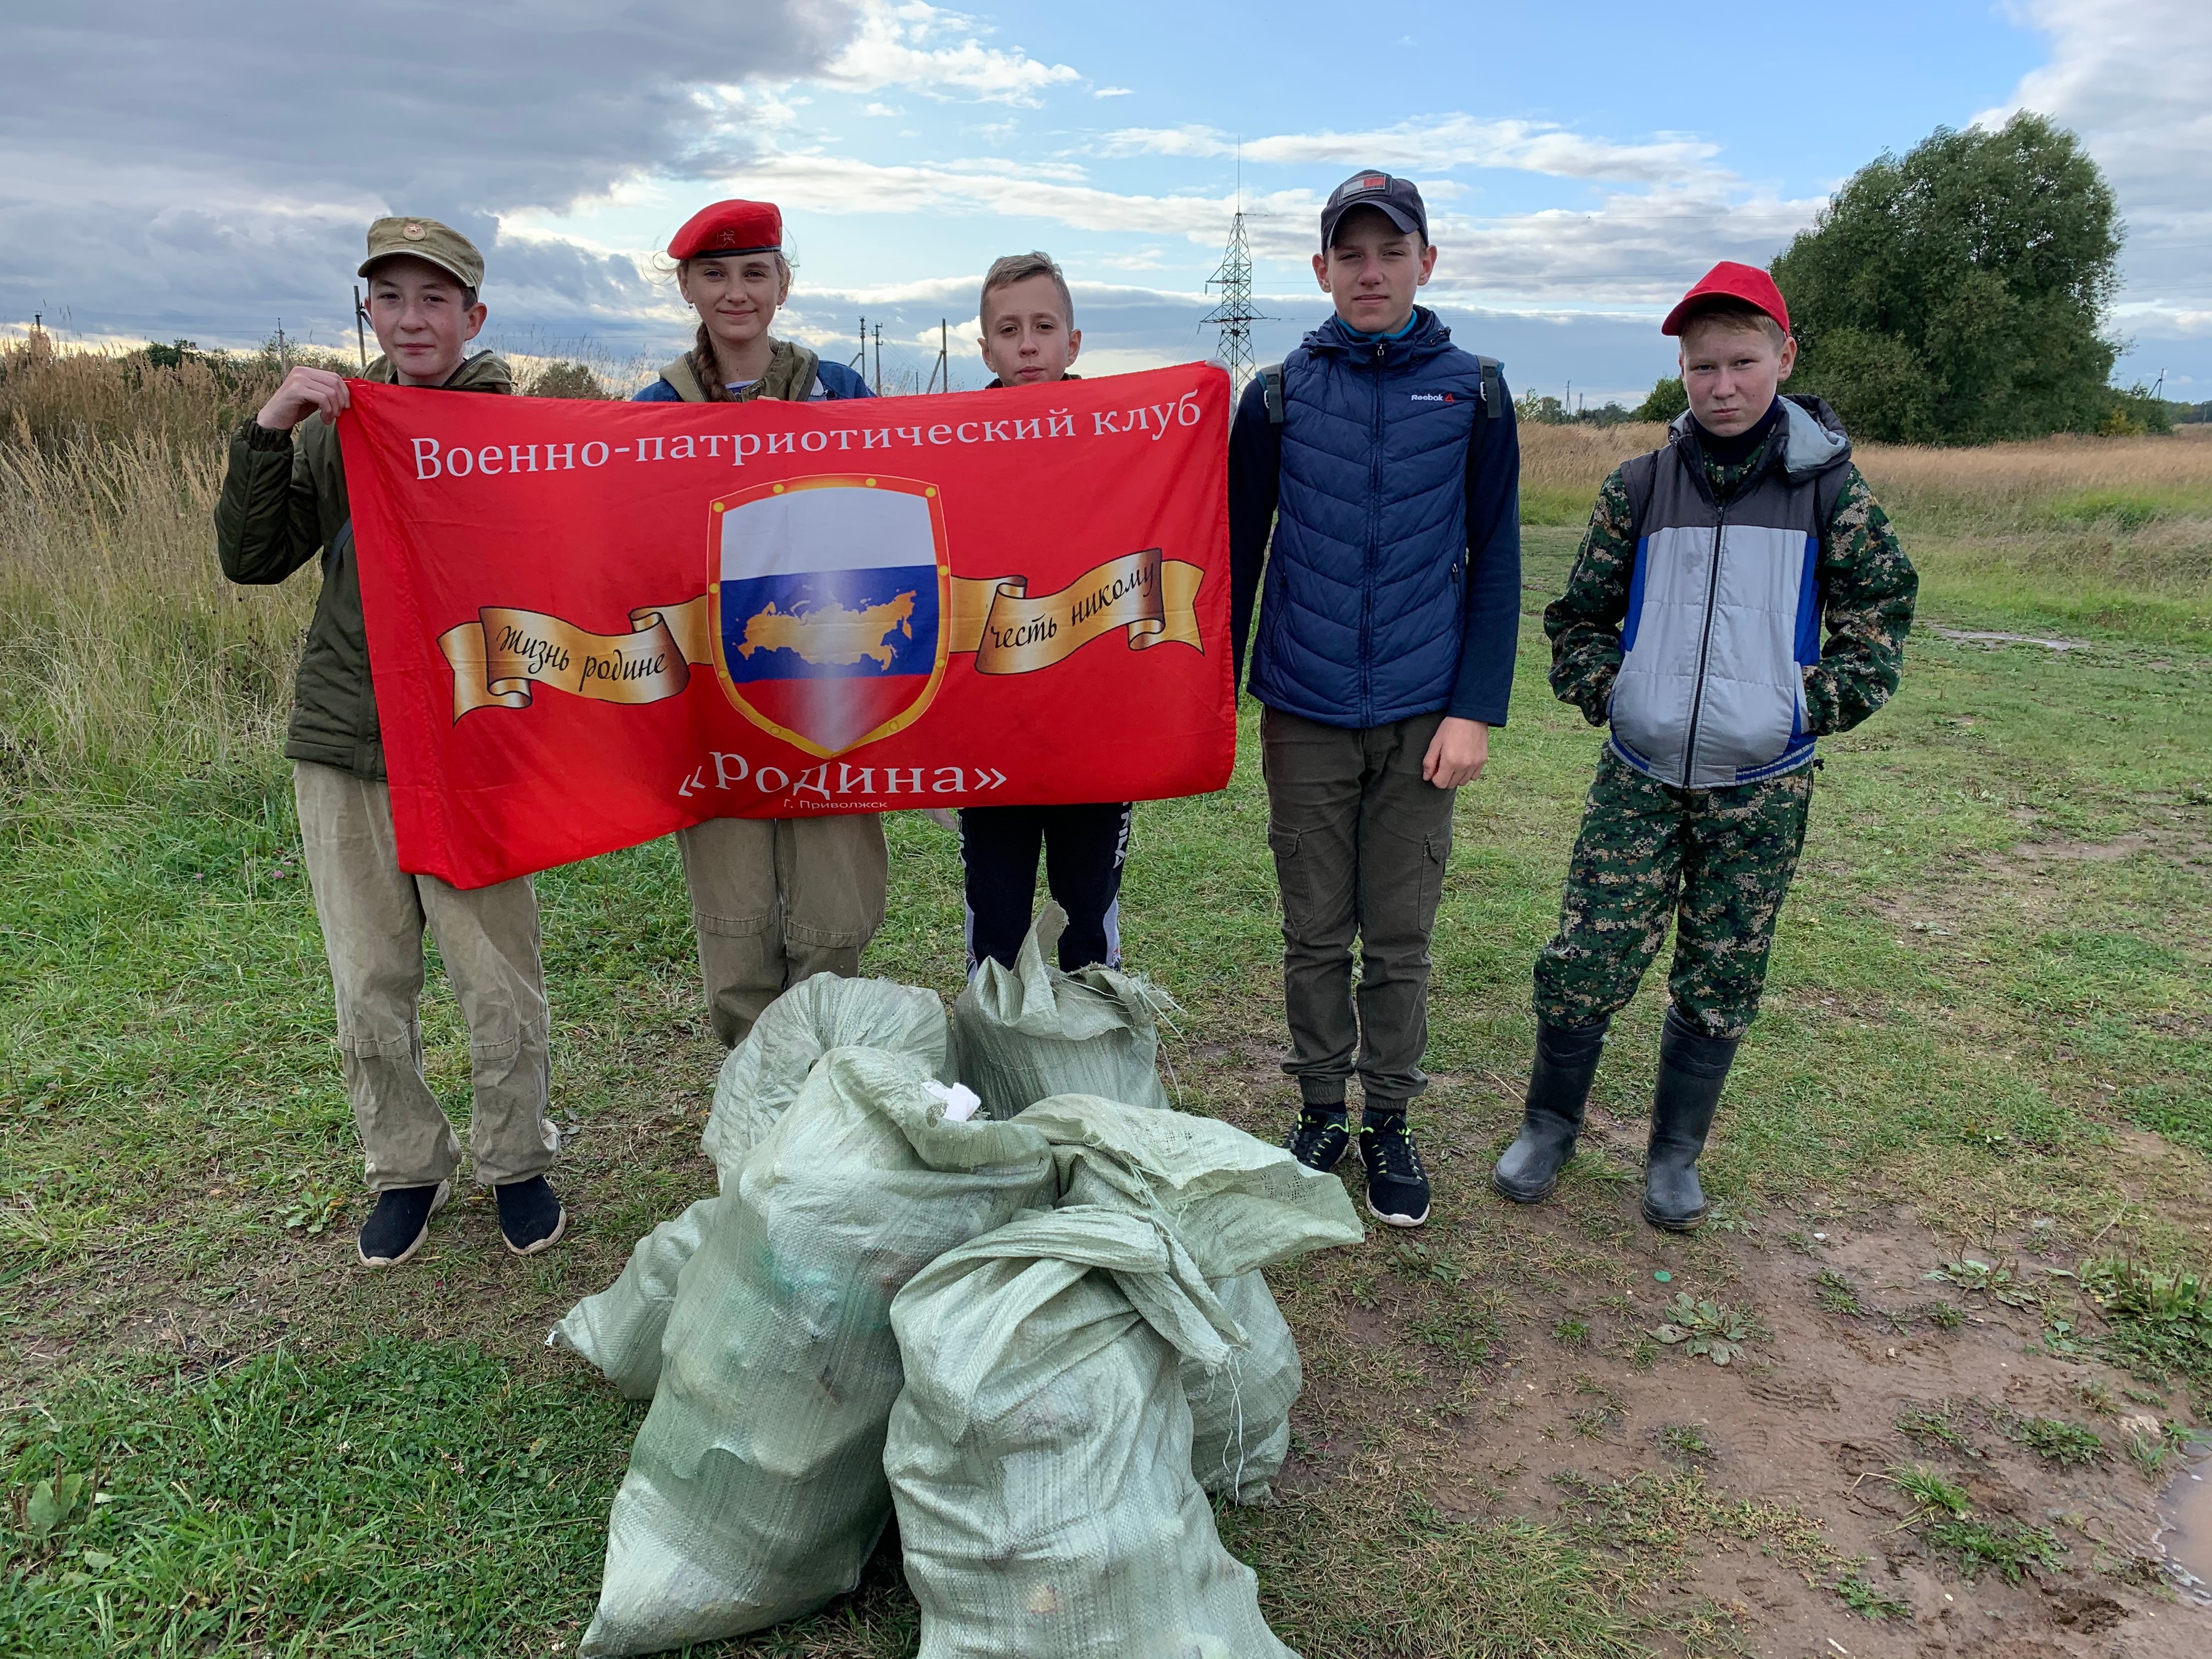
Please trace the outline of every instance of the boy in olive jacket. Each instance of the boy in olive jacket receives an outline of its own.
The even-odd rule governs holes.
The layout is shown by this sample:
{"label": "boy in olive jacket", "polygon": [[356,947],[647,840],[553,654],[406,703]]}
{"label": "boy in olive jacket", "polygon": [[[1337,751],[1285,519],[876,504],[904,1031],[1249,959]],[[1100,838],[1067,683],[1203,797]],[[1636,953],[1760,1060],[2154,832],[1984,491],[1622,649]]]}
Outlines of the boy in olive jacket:
{"label": "boy in olive jacket", "polygon": [[[559,1142],[549,1117],[548,1018],[534,890],[527,878],[469,891],[399,869],[336,418],[349,401],[345,380],[327,370],[295,367],[257,415],[234,435],[216,520],[220,563],[233,581],[274,585],[320,554],[323,582],[300,663],[287,738],[304,854],[331,969],[343,1072],[376,1203],[357,1241],[362,1263],[373,1268],[404,1263],[420,1249],[459,1164],[459,1143],[422,1074],[418,1004],[424,977],[423,929],[429,927],[470,1030],[472,1082],[471,1148],[477,1180],[494,1187],[502,1233],[509,1249],[526,1256],[550,1248],[565,1232],[565,1210],[544,1178]],[[481,254],[465,237],[434,220],[380,218],[368,231],[368,314],[382,350],[365,380],[495,394],[513,390],[507,367],[493,353],[465,354],[483,324]]]}
{"label": "boy in olive jacket", "polygon": [[1694,287],[1661,325],[1677,337],[1690,410],[1674,422],[1665,447],[1623,465],[1603,484],[1564,595],[1546,610],[1554,692],[1608,731],[1565,883],[1558,930],[1535,965],[1536,1048],[1522,1128],[1492,1173],[1497,1190],[1520,1203],[1547,1197],[1576,1141],[1610,1018],[1630,1000],[1674,924],[1676,939],[1654,1094],[1643,1214],[1656,1228],[1688,1232],[1708,1213],[1696,1170],[1737,1047],[1757,1012],[1776,925],[1802,848],[1813,795],[1815,738],[1850,729],[1881,706],[1897,688],[1917,591],[1917,574],[1856,467],[1844,429],[1820,398],[1780,396],[1796,356],[1784,298],[1765,270],[1725,261]]}

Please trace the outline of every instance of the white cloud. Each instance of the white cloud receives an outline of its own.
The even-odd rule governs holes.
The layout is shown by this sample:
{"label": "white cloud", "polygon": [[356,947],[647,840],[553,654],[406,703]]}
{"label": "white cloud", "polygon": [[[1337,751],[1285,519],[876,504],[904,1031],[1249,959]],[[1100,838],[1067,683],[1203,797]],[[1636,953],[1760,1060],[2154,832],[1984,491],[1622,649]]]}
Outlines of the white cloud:
{"label": "white cloud", "polygon": [[1093,88],[1091,94],[1094,98],[1103,99],[1132,95],[1133,88],[1109,86]]}
{"label": "white cloud", "polygon": [[[1355,131],[1271,135],[1243,141],[1242,155],[1255,162],[1295,164],[1333,162],[1349,167],[1376,165],[1403,168],[1498,167],[1579,179],[1609,179],[1658,183],[1723,176],[1708,165],[1719,149],[1705,141],[1671,133],[1633,145],[1589,137],[1553,124],[1510,119],[1483,119],[1459,112],[1411,118],[1390,127]],[[1212,127],[1188,125],[1168,129],[1127,128],[1105,136],[1108,152],[1218,158],[1237,153],[1237,140]]]}
{"label": "white cloud", "polygon": [[1025,106],[1039,105],[1044,88],[1081,82],[1081,73],[1066,64],[1043,64],[1018,48],[1008,51],[986,46],[980,37],[989,32],[971,17],[914,0],[862,0],[858,31],[840,52],[811,78],[847,91],[872,91],[891,86],[908,87],[929,96],[963,98]]}
{"label": "white cloud", "polygon": [[[1236,203],[1233,196],[1152,195],[1116,192],[1085,182],[1079,169],[987,159],[935,164],[879,164],[842,155],[771,150],[718,172],[716,178],[733,191],[776,191],[776,199],[819,212],[903,214],[973,211],[1044,218],[1085,231],[1181,235],[1208,244],[1224,240]],[[1245,197],[1246,210],[1314,222],[1321,199],[1304,190]]]}
{"label": "white cloud", "polygon": [[[1432,214],[1432,232],[1442,251],[1437,295],[1523,313],[1569,307],[1663,308],[1716,260],[1729,258],[1762,264],[1818,211],[1820,201],[1751,194],[1711,179],[1607,195],[1593,208],[1477,217],[1446,210]],[[840,154],[775,151],[719,176],[733,191],[781,191],[780,199],[816,212],[842,214],[988,214],[1042,218],[1079,231],[1175,238],[1212,252],[1225,241],[1235,196],[1125,193],[1095,185],[1074,168],[982,158],[935,164],[884,165]],[[1322,198],[1312,191],[1286,190],[1243,198],[1254,255],[1302,266],[1314,251]],[[1159,259],[1156,244],[1139,253],[1106,256],[1093,262],[1097,269],[1151,270]]]}
{"label": "white cloud", "polygon": [[2079,133],[2113,185],[2130,231],[2123,264],[2131,301],[2186,286],[2198,306],[2160,304],[2172,316],[2202,316],[2212,234],[2212,6],[2204,0],[2020,0],[2012,9],[2019,20],[2050,36],[2051,62],[2024,76],[2009,103],[1978,118],[1990,125],[2023,107],[2044,113]]}

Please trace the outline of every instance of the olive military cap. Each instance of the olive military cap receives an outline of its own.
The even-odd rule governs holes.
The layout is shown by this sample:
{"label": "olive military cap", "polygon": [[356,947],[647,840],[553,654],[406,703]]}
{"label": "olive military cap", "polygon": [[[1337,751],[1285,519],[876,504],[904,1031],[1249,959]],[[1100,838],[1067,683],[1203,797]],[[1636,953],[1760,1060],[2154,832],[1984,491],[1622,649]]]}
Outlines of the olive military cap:
{"label": "olive military cap", "polygon": [[459,233],[433,219],[394,217],[380,218],[369,227],[367,238],[367,256],[356,273],[368,277],[375,264],[385,258],[402,255],[422,259],[453,276],[464,287],[472,291],[482,288],[484,260],[476,246]]}

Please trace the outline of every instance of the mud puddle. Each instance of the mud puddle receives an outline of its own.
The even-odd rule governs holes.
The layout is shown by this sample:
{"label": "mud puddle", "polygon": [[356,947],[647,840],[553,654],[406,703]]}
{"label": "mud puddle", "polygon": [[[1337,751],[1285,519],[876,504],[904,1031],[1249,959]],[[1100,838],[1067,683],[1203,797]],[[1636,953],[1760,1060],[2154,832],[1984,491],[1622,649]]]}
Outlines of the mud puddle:
{"label": "mud puddle", "polygon": [[2212,1602],[2212,1454],[2185,1465],[2160,1497],[2158,1545],[2185,1592],[2200,1601]]}

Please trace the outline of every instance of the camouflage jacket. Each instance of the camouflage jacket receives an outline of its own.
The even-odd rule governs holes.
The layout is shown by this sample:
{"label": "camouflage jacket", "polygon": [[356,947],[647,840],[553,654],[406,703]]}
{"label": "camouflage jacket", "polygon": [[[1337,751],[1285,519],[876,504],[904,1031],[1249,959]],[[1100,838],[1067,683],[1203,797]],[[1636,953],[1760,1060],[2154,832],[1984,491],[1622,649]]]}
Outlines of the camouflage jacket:
{"label": "camouflage jacket", "polygon": [[[1912,619],[1918,579],[1888,519],[1854,464],[1828,522],[1818,568],[1826,634],[1820,662],[1804,669],[1807,729],[1815,736],[1848,731],[1881,707],[1900,681],[1904,644]],[[1617,468],[1602,484],[1563,595],[1546,609],[1544,624],[1554,653],[1549,680],[1558,697],[1579,708],[1592,726],[1607,724],[1608,699],[1622,657],[1621,629],[1626,617],[1638,540],[1632,505],[1621,471]],[[1704,462],[1716,500],[1726,501],[1768,465],[1775,440],[1771,437],[1735,466]]]}

